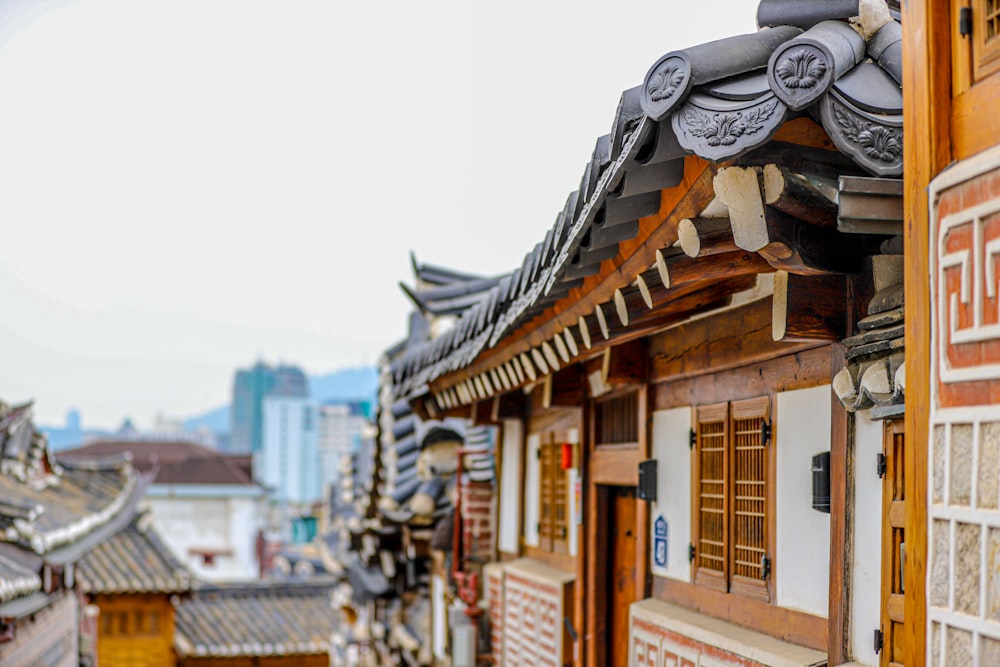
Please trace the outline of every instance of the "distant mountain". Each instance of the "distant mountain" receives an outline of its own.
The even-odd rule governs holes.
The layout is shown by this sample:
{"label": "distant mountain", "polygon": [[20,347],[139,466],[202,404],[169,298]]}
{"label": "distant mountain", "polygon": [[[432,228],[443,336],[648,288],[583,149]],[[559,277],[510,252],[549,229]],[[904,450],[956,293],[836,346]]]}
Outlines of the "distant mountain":
{"label": "distant mountain", "polygon": [[[308,379],[311,397],[319,404],[331,401],[350,401],[357,400],[374,401],[377,391],[378,373],[373,366],[351,369],[346,369],[319,376],[310,376]],[[230,429],[230,406],[226,405],[211,410],[184,421],[185,428],[193,430],[202,427],[207,427],[217,433],[228,433]]]}
{"label": "distant mountain", "polygon": [[377,393],[378,377],[377,370],[373,367],[364,367],[353,369],[346,369],[320,376],[309,376],[310,393],[313,399],[322,404],[329,401],[340,401],[361,400],[374,401]]}
{"label": "distant mountain", "polygon": [[230,429],[230,406],[226,405],[214,409],[192,418],[185,420],[183,424],[186,430],[196,430],[204,426],[217,433],[228,433]]}

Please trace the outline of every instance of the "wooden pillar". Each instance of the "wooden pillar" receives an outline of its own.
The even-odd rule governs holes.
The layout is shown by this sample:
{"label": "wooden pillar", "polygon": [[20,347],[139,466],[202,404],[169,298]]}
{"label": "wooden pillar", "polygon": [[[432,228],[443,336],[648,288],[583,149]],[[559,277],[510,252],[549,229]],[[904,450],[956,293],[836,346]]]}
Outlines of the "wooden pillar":
{"label": "wooden pillar", "polygon": [[927,506],[930,391],[931,310],[929,275],[929,210],[927,189],[931,180],[950,160],[951,67],[950,58],[950,2],[906,2],[903,7],[904,188],[905,322],[906,374],[907,379],[905,424],[907,441],[904,469],[907,488],[906,534],[907,538],[907,562],[905,572],[905,626],[906,666],[925,665],[927,612],[926,583],[928,540]]}

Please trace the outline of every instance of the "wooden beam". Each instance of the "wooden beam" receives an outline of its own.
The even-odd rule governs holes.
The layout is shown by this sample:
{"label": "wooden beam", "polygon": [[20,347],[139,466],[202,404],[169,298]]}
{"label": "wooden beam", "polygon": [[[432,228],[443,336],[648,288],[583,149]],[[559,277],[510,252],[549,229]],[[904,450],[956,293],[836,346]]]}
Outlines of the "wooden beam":
{"label": "wooden beam", "polygon": [[654,283],[660,282],[661,288],[651,291],[655,308],[665,299],[670,300],[670,296],[680,288],[695,283],[709,285],[714,281],[747,274],[769,273],[773,271],[766,260],[756,253],[739,250],[716,254],[696,259],[683,255],[675,256],[664,262],[664,267],[656,272],[662,275],[664,271],[669,277],[669,291],[666,295],[662,292],[664,283],[660,280],[646,281]]}
{"label": "wooden beam", "polygon": [[905,2],[903,6],[904,111],[904,239],[906,303],[905,318],[906,376],[911,379],[907,387],[905,425],[907,442],[904,466],[907,500],[911,508],[906,521],[907,556],[904,577],[906,621],[901,642],[906,647],[905,664],[923,665],[926,658],[927,503],[929,422],[930,408],[931,318],[929,248],[930,231],[927,189],[931,181],[952,159],[950,143],[951,87],[950,31],[940,27],[952,25],[950,11],[952,3],[936,2]]}
{"label": "wooden beam", "polygon": [[684,218],[678,225],[678,240],[681,248],[688,257],[697,258],[723,253],[735,252],[739,249],[734,240],[731,224],[729,218]]}
{"label": "wooden beam", "polygon": [[779,271],[775,274],[772,307],[772,338],[776,341],[839,341],[847,337],[847,305],[848,300],[847,277],[842,275],[802,276]]}
{"label": "wooden beam", "polygon": [[815,342],[801,343],[775,342],[772,337],[771,324],[772,308],[770,299],[764,299],[722,313],[681,325],[650,337],[650,382],[658,382],[686,378],[709,372],[740,367],[815,347],[820,344]]}
{"label": "wooden beam", "polygon": [[815,275],[825,273],[858,273],[862,268],[862,260],[866,256],[878,253],[882,237],[866,235],[842,235],[834,229],[814,226],[766,204],[764,170],[754,167],[731,167],[720,170],[713,181],[716,194],[729,208],[734,241],[739,248],[759,253],[775,268],[802,275]]}
{"label": "wooden beam", "polygon": [[582,369],[579,364],[573,364],[562,369],[551,376],[551,390],[550,407],[580,407],[585,399]]}
{"label": "wooden beam", "polygon": [[766,204],[788,215],[813,225],[828,228],[837,228],[837,205],[804,177],[774,164],[768,164],[763,167],[763,184]]}

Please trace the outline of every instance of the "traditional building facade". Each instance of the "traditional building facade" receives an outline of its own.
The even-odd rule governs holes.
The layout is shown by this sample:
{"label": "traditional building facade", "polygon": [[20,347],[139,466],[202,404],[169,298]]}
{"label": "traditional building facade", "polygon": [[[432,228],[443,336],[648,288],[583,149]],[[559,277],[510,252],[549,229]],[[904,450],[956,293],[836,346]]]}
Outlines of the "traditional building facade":
{"label": "traditional building facade", "polygon": [[[761,1],[756,32],[666,53],[652,65],[641,86],[623,92],[609,135],[598,138],[577,190],[524,263],[457,315],[454,327],[409,347],[389,367],[387,401],[404,401],[422,419],[462,418],[500,428],[498,560],[485,568],[492,659],[500,665],[857,665],[992,664],[991,577],[993,395],[989,392],[991,311],[995,282],[989,261],[975,264],[968,255],[988,251],[990,198],[986,157],[936,182],[942,284],[952,295],[932,312],[949,320],[956,349],[937,346],[929,357],[927,237],[905,221],[928,219],[927,201],[913,198],[946,162],[912,146],[937,116],[930,98],[949,87],[935,78],[967,71],[950,65],[937,39],[918,47],[933,11],[909,8],[906,24],[897,3]],[[929,358],[966,365],[934,389],[960,403],[929,403]],[[936,55],[921,84],[912,84],[913,65]]]}
{"label": "traditional building facade", "polygon": [[97,632],[96,649],[98,664],[104,667],[171,667],[175,666],[174,648],[174,609],[170,599],[174,596],[187,594],[193,584],[191,575],[173,555],[152,528],[151,515],[144,513],[136,516],[128,526],[105,541],[97,545],[80,560],[77,567],[77,587],[84,596],[84,615],[96,618]]}

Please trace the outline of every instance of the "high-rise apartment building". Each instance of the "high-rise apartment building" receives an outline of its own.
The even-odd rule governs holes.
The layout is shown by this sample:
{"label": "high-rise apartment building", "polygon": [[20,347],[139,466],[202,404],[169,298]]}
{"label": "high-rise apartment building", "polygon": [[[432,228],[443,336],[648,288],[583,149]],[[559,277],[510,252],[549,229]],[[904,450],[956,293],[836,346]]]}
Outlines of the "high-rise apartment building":
{"label": "high-rise apartment building", "polygon": [[319,499],[321,495],[321,470],[317,448],[316,409],[307,393],[299,392],[289,394],[273,392],[263,400],[262,410],[263,422],[261,452],[254,457],[256,475],[272,492],[274,499],[280,503],[308,503]]}
{"label": "high-rise apartment building", "polygon": [[231,410],[231,434],[228,451],[232,453],[260,453],[263,445],[263,403],[265,398],[273,393],[279,393],[285,395],[308,395],[308,384],[305,374],[298,367],[281,365],[275,368],[259,361],[252,368],[237,371],[234,380]]}

